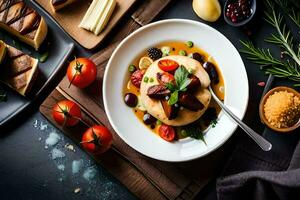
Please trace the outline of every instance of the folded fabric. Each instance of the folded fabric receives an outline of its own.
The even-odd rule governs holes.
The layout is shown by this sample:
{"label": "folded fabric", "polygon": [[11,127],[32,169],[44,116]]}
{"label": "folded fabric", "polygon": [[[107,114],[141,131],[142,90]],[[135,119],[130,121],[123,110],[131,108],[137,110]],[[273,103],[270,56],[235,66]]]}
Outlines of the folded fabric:
{"label": "folded fabric", "polygon": [[217,181],[217,196],[219,200],[278,200],[276,199],[287,200],[300,199],[300,141],[297,145],[292,156],[284,155],[279,155],[273,152],[264,152],[251,141],[247,140],[241,142],[239,146],[234,151],[231,158],[228,162],[221,177]]}

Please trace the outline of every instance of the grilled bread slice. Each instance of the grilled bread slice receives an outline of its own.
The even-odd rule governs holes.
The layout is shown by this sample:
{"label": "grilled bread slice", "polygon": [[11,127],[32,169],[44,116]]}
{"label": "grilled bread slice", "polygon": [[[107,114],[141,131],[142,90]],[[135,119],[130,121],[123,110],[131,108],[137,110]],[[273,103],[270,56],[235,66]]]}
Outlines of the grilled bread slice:
{"label": "grilled bread slice", "polygon": [[54,12],[55,12],[63,8],[72,3],[76,1],[77,0],[50,0],[50,5],[51,5]]}
{"label": "grilled bread slice", "polygon": [[22,41],[28,44],[38,50],[40,46],[46,37],[48,30],[48,28],[44,18],[39,15],[36,11],[29,7],[25,4],[24,0],[0,0],[0,28],[5,30],[18,37]]}
{"label": "grilled bread slice", "polygon": [[0,41],[0,53],[4,49],[5,54],[2,54],[2,58],[0,60],[4,60],[0,65],[0,81],[7,85],[13,89],[20,94],[24,96],[28,95],[29,92],[33,85],[38,73],[38,60],[29,56],[25,54],[21,51],[4,43],[3,41]]}

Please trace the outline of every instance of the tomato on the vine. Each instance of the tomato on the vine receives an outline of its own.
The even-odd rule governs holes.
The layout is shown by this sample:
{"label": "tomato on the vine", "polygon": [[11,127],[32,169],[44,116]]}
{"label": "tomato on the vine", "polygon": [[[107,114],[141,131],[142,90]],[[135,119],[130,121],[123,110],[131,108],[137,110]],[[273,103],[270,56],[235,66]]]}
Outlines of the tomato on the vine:
{"label": "tomato on the vine", "polygon": [[81,111],[78,105],[72,101],[68,100],[63,100],[55,104],[52,110],[52,114],[53,118],[58,124],[68,126],[68,127],[76,125],[81,117]]}
{"label": "tomato on the vine", "polygon": [[112,143],[113,137],[111,133],[106,127],[98,125],[96,125],[91,127],[83,134],[82,138],[81,143],[84,149],[85,149],[91,153],[95,154],[95,155],[103,153],[109,149]]}
{"label": "tomato on the vine", "polygon": [[77,58],[71,62],[68,67],[67,72],[67,76],[70,82],[70,84],[72,84],[82,89],[88,86],[95,81],[97,73],[96,64],[95,66],[94,62],[87,58]]}

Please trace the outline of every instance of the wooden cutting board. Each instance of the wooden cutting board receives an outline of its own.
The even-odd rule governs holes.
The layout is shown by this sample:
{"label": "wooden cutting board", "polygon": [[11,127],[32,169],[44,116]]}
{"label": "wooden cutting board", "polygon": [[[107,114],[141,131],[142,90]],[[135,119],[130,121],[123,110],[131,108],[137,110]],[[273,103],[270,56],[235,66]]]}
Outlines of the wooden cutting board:
{"label": "wooden cutting board", "polygon": [[88,49],[92,49],[99,45],[101,42],[109,33],[122,17],[130,8],[134,4],[136,0],[117,0],[117,5],[105,29],[97,36],[90,32],[78,27],[86,12],[92,0],[80,0],[56,12],[53,11],[50,4],[50,0],[37,0],[35,1],[41,5],[62,27],[71,37],[84,47]]}

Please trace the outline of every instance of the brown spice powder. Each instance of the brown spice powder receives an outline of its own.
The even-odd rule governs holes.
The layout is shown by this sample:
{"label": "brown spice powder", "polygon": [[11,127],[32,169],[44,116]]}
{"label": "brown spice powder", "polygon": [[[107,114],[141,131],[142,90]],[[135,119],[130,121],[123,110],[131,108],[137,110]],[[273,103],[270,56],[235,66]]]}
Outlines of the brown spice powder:
{"label": "brown spice powder", "polygon": [[279,91],[269,96],[264,105],[264,113],[266,118],[271,125],[277,128],[287,128],[292,126],[298,122],[300,118],[300,99],[293,93],[286,91]]}

